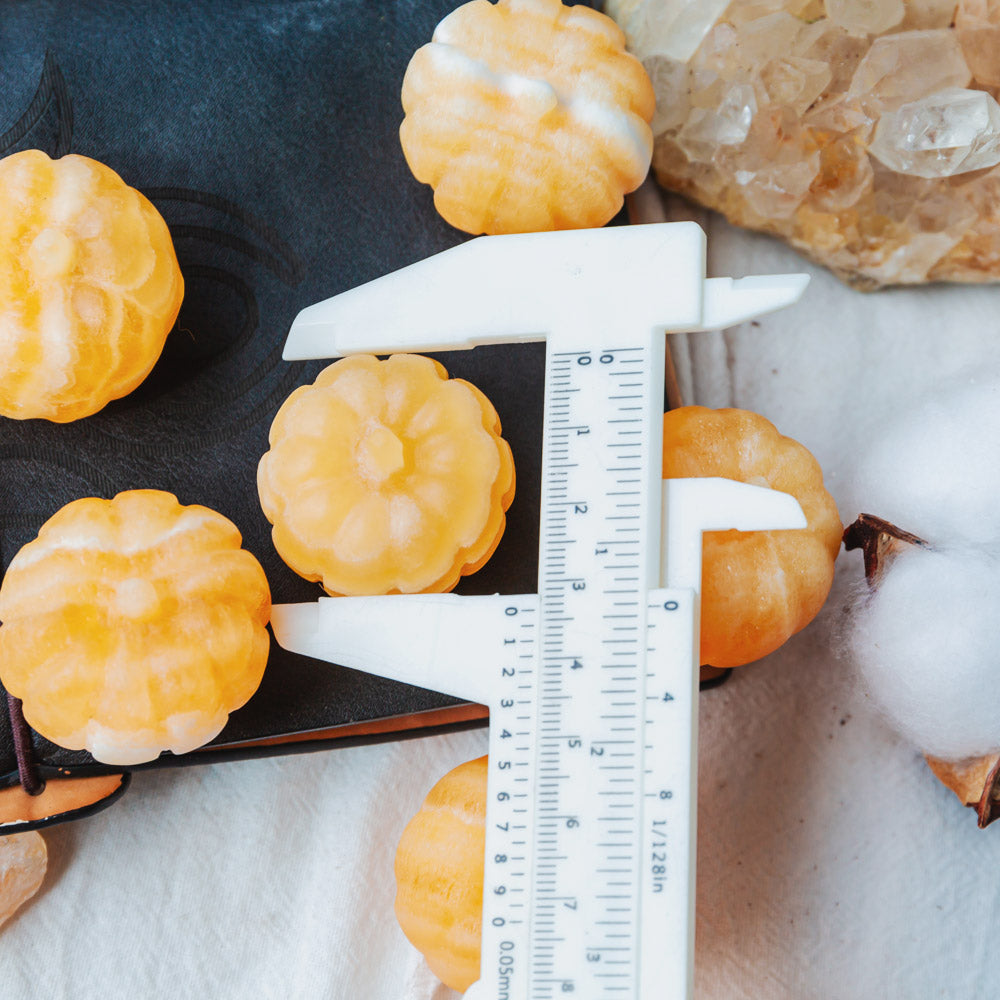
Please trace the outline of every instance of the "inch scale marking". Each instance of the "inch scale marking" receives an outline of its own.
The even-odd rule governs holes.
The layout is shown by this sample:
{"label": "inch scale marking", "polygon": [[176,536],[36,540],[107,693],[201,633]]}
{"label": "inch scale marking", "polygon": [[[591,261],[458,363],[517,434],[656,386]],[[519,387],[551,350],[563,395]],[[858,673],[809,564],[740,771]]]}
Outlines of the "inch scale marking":
{"label": "inch scale marking", "polygon": [[[721,328],[794,301],[805,286],[804,276],[704,279],[704,234],[693,223],[477,239],[312,307],[299,314],[286,345],[285,358],[332,357],[360,351],[429,350],[547,339],[538,594],[483,597],[435,595],[329,599],[274,607],[272,626],[278,642],[292,650],[487,704],[490,716],[481,978],[465,995],[476,1000],[547,1000],[572,994],[592,1000],[686,998],[692,988],[698,598],[702,530],[801,527],[805,523],[796,501],[781,493],[721,480],[660,481],[665,331]],[[470,677],[468,663],[485,664]]]}
{"label": "inch scale marking", "polygon": [[[662,447],[664,336],[650,330],[642,343],[613,344],[606,339],[582,350],[579,334],[562,350],[564,336],[550,336],[547,353],[545,424],[543,439],[539,587],[554,602],[542,618],[541,686],[538,698],[540,751],[550,751],[553,779],[545,783],[540,765],[532,892],[535,916],[530,943],[532,975],[524,995],[541,1000],[572,992],[597,1000],[633,994],[639,947],[639,892],[642,809],[647,592],[659,585],[660,458]],[[622,487],[605,472],[625,458],[636,482]],[[571,544],[565,556],[555,540],[561,520],[564,515]],[[632,386],[633,401],[614,400],[624,375]],[[564,442],[559,433],[563,425],[575,428]],[[572,500],[564,502],[553,495],[562,488]],[[545,732],[551,719],[555,733]]]}

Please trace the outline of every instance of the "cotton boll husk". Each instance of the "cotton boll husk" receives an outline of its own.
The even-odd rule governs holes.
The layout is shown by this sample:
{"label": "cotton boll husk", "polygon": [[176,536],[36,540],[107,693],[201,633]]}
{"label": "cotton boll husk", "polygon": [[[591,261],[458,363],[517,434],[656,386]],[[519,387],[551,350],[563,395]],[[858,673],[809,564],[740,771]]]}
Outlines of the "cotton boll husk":
{"label": "cotton boll husk", "polygon": [[967,373],[947,383],[922,406],[905,412],[883,429],[860,457],[852,480],[846,489],[849,512],[875,514],[941,548],[967,544],[1000,544],[1000,370],[986,373]]}
{"label": "cotton boll husk", "polygon": [[868,693],[901,734],[926,754],[953,761],[1000,751],[1000,561],[976,551],[936,552],[914,547],[897,554],[873,591],[859,595],[852,609],[852,627],[846,638]]}

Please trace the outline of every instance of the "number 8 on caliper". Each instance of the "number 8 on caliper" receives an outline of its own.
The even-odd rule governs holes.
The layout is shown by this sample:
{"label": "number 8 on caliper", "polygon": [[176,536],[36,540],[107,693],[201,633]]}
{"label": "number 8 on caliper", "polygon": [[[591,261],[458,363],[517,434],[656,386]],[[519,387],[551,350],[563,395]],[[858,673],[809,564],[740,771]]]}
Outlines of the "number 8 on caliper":
{"label": "number 8 on caliper", "polygon": [[[726,480],[661,480],[665,332],[723,328],[797,300],[808,279],[803,275],[705,279],[705,236],[695,224],[678,223],[477,239],[302,311],[284,348],[286,359],[446,349],[543,339],[547,342],[538,593],[520,596],[417,595],[334,599],[275,607],[271,625],[280,644],[297,652],[480,702],[491,709],[481,978],[465,995],[480,1000],[535,1000],[566,996],[671,1000],[688,997],[692,989],[699,589],[703,530],[804,528],[803,512],[791,496]],[[486,665],[469,677],[468,662]]]}

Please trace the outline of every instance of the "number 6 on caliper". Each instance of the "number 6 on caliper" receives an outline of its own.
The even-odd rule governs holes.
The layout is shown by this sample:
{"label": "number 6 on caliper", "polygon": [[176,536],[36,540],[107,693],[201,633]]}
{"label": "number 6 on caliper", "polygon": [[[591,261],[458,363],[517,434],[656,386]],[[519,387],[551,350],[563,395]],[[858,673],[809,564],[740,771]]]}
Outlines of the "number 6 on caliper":
{"label": "number 6 on caliper", "polygon": [[682,1000],[692,989],[698,645],[701,533],[706,530],[800,528],[806,523],[796,500],[784,494],[723,480],[661,481],[664,332],[722,328],[795,301],[807,283],[806,275],[705,279],[703,232],[694,224],[680,223],[477,239],[301,312],[287,340],[285,358],[302,359],[355,353],[449,349],[504,342],[547,340],[538,594],[482,597],[435,595],[323,599],[313,604],[275,606],[272,621],[275,636],[285,648],[489,705],[490,729],[481,979],[465,994],[478,1000],[538,1000],[565,996]]}

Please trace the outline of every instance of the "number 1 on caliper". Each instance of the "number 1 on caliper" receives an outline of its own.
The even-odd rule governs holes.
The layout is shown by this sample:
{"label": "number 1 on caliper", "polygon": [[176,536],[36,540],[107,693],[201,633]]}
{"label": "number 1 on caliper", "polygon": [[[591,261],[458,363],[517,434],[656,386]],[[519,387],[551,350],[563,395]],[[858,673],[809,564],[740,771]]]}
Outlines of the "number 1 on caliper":
{"label": "number 1 on caliper", "polygon": [[[466,994],[479,1000],[541,1000],[573,993],[586,998],[683,998],[691,994],[699,606],[701,534],[704,530],[794,528],[806,524],[797,503],[788,495],[722,480],[661,481],[664,332],[724,327],[794,301],[805,286],[805,276],[704,279],[704,234],[691,223],[478,239],[303,311],[292,328],[285,353],[288,358],[330,357],[359,351],[432,350],[516,341],[547,339],[538,594],[468,598],[446,595],[322,599],[314,605],[276,606],[271,623],[279,643],[295,651],[482,702],[490,707],[490,755],[487,809],[481,979]],[[486,664],[480,676],[467,678],[469,661]]]}

